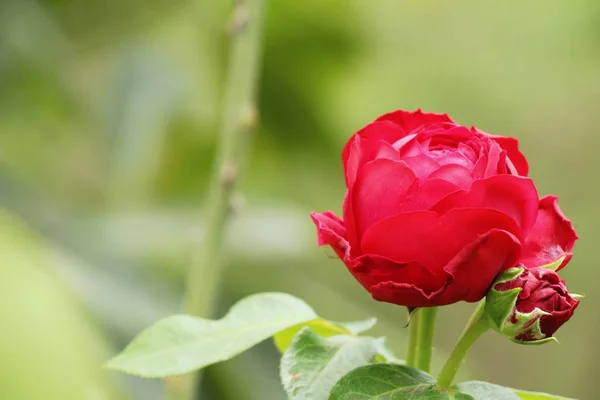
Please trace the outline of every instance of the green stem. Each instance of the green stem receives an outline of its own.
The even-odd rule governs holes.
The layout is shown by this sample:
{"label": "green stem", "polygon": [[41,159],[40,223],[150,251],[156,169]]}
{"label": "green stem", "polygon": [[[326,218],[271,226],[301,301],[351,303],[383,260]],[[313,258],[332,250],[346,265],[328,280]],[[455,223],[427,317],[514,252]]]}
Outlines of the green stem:
{"label": "green stem", "polygon": [[431,366],[432,350],[435,324],[435,320],[437,313],[437,307],[427,307],[429,308],[424,308],[420,311],[421,315],[419,320],[418,337],[417,355],[415,367],[421,370],[429,373]]}
{"label": "green stem", "polygon": [[440,387],[450,387],[457,373],[461,366],[468,351],[477,339],[490,328],[488,320],[484,317],[485,299],[481,301],[471,317],[448,359],[442,369],[438,377],[438,383]]}
{"label": "green stem", "polygon": [[406,360],[406,364],[409,366],[416,367],[416,363],[418,350],[419,330],[420,326],[420,309],[416,309],[410,317],[409,322],[409,333],[407,345]]}
{"label": "green stem", "polygon": [[[250,134],[256,124],[255,93],[260,70],[259,65],[264,14],[264,0],[236,0],[230,26],[231,42],[228,71],[226,77],[221,128],[215,161],[207,198],[202,242],[188,272],[184,301],[184,312],[189,315],[208,317],[212,312],[215,294],[220,278],[224,232],[233,207],[232,197],[240,170],[242,170]],[[194,400],[199,385],[200,373],[195,373],[167,382],[167,399],[172,400]]]}

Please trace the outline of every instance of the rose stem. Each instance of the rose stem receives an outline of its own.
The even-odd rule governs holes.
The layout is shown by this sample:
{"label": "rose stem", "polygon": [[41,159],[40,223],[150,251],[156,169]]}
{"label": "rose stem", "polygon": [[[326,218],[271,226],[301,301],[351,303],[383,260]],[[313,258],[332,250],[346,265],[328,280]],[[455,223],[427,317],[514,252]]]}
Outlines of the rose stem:
{"label": "rose stem", "polygon": [[430,372],[435,322],[437,311],[437,307],[428,307],[422,309],[420,312],[421,314],[419,322],[418,335],[418,340],[417,353],[415,367],[426,372]]}
{"label": "rose stem", "polygon": [[416,362],[418,350],[419,331],[420,325],[420,313],[421,309],[417,308],[419,309],[414,310],[412,314],[409,318],[409,332],[407,345],[406,358],[406,364],[409,366],[416,367]]}
{"label": "rose stem", "polygon": [[441,387],[450,387],[468,351],[477,339],[490,328],[487,318],[484,317],[485,302],[484,298],[479,304],[474,312],[471,316],[463,332],[457,342],[448,359],[442,369],[438,377],[438,385]]}
{"label": "rose stem", "polygon": [[[239,171],[241,171],[251,132],[256,125],[255,94],[260,69],[259,65],[264,14],[264,0],[236,0],[234,4],[229,31],[231,35],[230,51],[225,83],[221,127],[204,213],[203,239],[188,271],[183,306],[184,312],[189,315],[208,317],[212,311],[216,289],[219,284],[222,261],[222,252],[225,227],[232,210],[232,197]],[[167,381],[167,400],[194,400],[199,385],[200,373],[195,373]]]}

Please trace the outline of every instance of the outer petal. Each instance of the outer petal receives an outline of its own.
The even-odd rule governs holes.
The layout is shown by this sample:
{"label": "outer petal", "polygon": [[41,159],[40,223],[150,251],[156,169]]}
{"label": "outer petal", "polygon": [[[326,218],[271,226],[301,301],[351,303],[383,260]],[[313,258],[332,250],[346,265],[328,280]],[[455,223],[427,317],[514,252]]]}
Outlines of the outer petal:
{"label": "outer petal", "polygon": [[444,213],[454,208],[492,208],[509,216],[521,227],[524,236],[529,231],[536,221],[538,210],[538,194],[532,179],[509,175],[498,175],[486,179],[475,181],[469,191],[462,191],[450,194],[431,209],[439,213]]}
{"label": "outer petal", "polygon": [[366,229],[378,221],[401,212],[400,206],[405,200],[408,194],[415,190],[418,185],[416,176],[406,163],[394,161],[387,159],[378,159],[367,164],[362,168],[351,191],[352,195],[351,199],[356,231],[359,239]]}
{"label": "outer petal", "polygon": [[578,237],[570,221],[564,215],[558,206],[558,199],[554,196],[546,196],[540,200],[538,215],[535,224],[526,238],[521,257],[520,262],[529,268],[537,267],[551,263],[566,255],[565,261],[559,266],[558,270],[564,267],[571,257],[569,253]]}
{"label": "outer petal", "polygon": [[505,231],[492,230],[466,246],[443,269],[443,275],[433,273],[416,263],[399,264],[372,256],[366,256],[373,262],[361,267],[360,272],[352,272],[355,276],[372,295],[374,299],[409,307],[440,306],[455,303],[459,301],[475,302],[482,299],[498,273],[503,270],[515,265],[520,249],[520,243],[515,236]]}
{"label": "outer petal", "polygon": [[504,230],[516,236],[520,233],[520,229],[510,217],[497,211],[489,209],[454,209],[442,215],[429,211],[411,212],[397,215],[378,222],[366,231],[361,241],[361,246],[364,253],[378,255],[389,259],[401,264],[415,262],[425,267],[435,275],[441,270],[466,246],[478,240],[480,235],[484,235],[492,230]]}
{"label": "outer petal", "polygon": [[[397,283],[390,281],[382,282],[376,285],[372,286],[369,290],[375,300],[406,306],[410,308],[443,305],[436,302],[440,294],[444,292],[445,286],[443,286],[435,292],[429,293],[414,285],[403,283]],[[443,303],[447,304],[451,303]]]}
{"label": "outer petal", "polygon": [[393,143],[404,136],[404,131],[397,125],[389,121],[377,121],[368,125],[359,131],[349,139],[344,148],[342,154],[342,158],[346,180],[347,187],[351,187],[355,179],[359,169],[366,163],[374,159],[380,148],[380,142]]}
{"label": "outer petal", "polygon": [[377,121],[392,121],[402,127],[406,134],[411,133],[423,125],[438,124],[444,124],[446,123],[455,124],[453,120],[446,114],[428,113],[422,112],[420,108],[412,112],[409,111],[399,110],[385,114],[377,119]]}
{"label": "outer petal", "polygon": [[579,304],[579,301],[570,297],[568,294],[569,308],[561,311],[554,311],[549,315],[545,315],[540,318],[540,328],[543,333],[548,336],[552,336],[560,327],[572,317],[575,311]]}
{"label": "outer petal", "polygon": [[437,298],[433,299],[437,305],[450,304],[462,300],[470,302],[475,302],[482,299],[498,273],[516,265],[521,248],[521,243],[514,235],[506,231],[494,229],[483,235],[479,236],[477,240],[464,247],[444,269],[450,276],[450,282],[447,289]]}
{"label": "outer petal", "polygon": [[330,245],[340,258],[340,259],[345,260],[349,254],[350,247],[348,242],[345,237],[346,235],[346,230],[341,219],[331,212],[327,211],[322,213],[310,213],[310,215],[317,228],[318,244],[319,246]]}
{"label": "outer petal", "polygon": [[[402,305],[411,305],[416,304],[412,301],[408,301],[402,296],[397,296],[397,291],[394,287],[399,285],[414,292],[417,297],[423,295],[424,299],[431,296],[443,289],[446,281],[446,277],[444,273],[440,273],[436,276],[427,269],[417,263],[413,263],[399,264],[383,257],[371,255],[364,255],[357,259],[354,266],[348,268],[355,277],[373,296],[376,300],[389,302]],[[424,303],[420,302],[416,306]]]}

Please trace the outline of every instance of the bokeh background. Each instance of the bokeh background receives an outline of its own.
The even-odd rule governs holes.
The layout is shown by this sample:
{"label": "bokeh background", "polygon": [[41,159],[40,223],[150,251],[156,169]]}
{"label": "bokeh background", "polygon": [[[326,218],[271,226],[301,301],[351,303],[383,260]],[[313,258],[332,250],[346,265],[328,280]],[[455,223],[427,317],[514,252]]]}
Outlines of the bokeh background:
{"label": "bokeh background", "polygon": [[[0,400],[161,400],[162,383],[109,373],[99,366],[146,326],[179,309],[185,270],[193,260],[202,230],[202,207],[218,131],[228,42],[225,28],[231,7],[229,1],[169,0],[4,0],[0,1],[0,217]],[[559,194],[562,209],[574,222],[580,236],[572,263],[562,272],[572,291],[587,294],[573,320],[559,331],[560,346],[520,347],[491,332],[478,342],[469,357],[462,378],[487,380],[523,389],[548,391],[580,399],[597,399],[597,372],[600,368],[597,268],[600,170],[598,117],[600,98],[600,2],[593,0],[465,1],[323,0],[270,1],[264,41],[264,58],[259,100],[261,123],[252,143],[240,190],[244,205],[229,229],[226,268],[218,296],[219,316],[240,297],[259,291],[286,291],[303,298],[323,316],[348,321],[375,315],[380,320],[373,334],[390,336],[394,350],[403,355],[406,315],[404,309],[372,301],[328,250],[318,249],[309,210],[340,210],[344,189],[339,152],[351,133],[384,112],[399,108],[447,112],[457,121],[494,133],[519,137],[540,192]],[[242,356],[207,370],[202,399],[284,400],[278,381],[278,355],[269,342]],[[435,352],[439,359],[449,351],[473,306],[463,303],[440,310]]]}

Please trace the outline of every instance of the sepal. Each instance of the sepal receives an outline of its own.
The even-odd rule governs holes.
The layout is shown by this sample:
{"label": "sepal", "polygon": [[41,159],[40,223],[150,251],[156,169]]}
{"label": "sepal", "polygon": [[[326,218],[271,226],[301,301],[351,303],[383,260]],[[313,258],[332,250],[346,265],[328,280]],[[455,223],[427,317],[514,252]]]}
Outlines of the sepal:
{"label": "sepal", "polygon": [[523,288],[519,286],[506,290],[501,290],[500,286],[510,286],[511,281],[516,281],[523,272],[524,274],[525,268],[521,267],[515,267],[502,272],[498,277],[487,294],[485,313],[493,329],[506,336],[512,341],[519,344],[538,345],[557,340],[553,336],[549,337],[542,332],[540,322],[542,317],[551,314],[544,311],[539,308],[535,308],[530,312],[525,313],[518,310],[516,305],[519,295]]}

